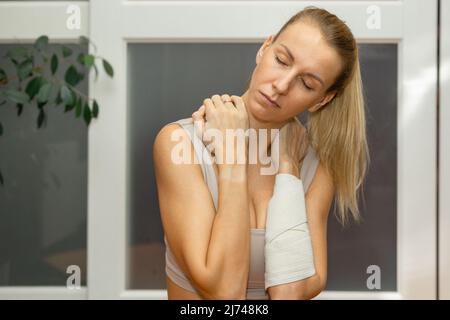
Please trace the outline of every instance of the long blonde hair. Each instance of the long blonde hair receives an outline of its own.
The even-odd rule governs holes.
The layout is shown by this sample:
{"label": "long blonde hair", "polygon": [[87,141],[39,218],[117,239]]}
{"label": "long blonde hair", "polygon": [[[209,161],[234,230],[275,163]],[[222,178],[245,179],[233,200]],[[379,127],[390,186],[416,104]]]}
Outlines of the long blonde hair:
{"label": "long blonde hair", "polygon": [[357,222],[361,222],[361,215],[358,207],[359,191],[363,194],[363,184],[370,162],[369,152],[366,135],[365,105],[360,71],[358,47],[351,31],[345,23],[336,16],[325,10],[312,6],[308,6],[290,18],[275,36],[273,42],[275,42],[281,33],[290,25],[299,21],[311,23],[319,28],[326,42],[337,51],[342,60],[342,69],[335,81],[328,89],[326,93],[336,90],[336,95],[328,104],[316,111],[308,114],[307,127],[309,140],[325,170],[332,176],[335,189],[335,208],[340,212],[335,216],[344,227],[347,223],[350,216]]}

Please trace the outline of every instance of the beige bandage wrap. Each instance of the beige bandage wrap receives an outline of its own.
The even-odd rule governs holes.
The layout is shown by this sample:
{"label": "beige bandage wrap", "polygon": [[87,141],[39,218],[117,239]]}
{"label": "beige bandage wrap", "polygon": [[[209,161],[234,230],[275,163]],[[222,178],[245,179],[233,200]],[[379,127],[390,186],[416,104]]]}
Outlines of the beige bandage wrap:
{"label": "beige bandage wrap", "polygon": [[282,173],[276,175],[273,195],[268,205],[265,240],[265,291],[269,287],[304,279],[309,277],[315,274],[312,246],[307,219],[303,184],[301,180],[295,176],[290,174]]}

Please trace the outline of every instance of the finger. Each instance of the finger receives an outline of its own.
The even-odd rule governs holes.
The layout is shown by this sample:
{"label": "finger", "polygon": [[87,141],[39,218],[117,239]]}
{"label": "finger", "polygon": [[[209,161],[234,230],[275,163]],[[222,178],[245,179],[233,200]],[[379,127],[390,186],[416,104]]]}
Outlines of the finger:
{"label": "finger", "polygon": [[228,94],[223,94],[221,97],[221,98],[224,103],[224,105],[230,108],[236,108],[232,100]]}
{"label": "finger", "polygon": [[197,109],[197,110],[193,112],[191,116],[193,120],[194,121],[198,120],[200,118],[199,109]]}
{"label": "finger", "polygon": [[197,120],[201,120],[199,119],[204,118],[205,114],[205,107],[203,104],[201,107],[194,112],[192,113],[192,117],[194,121]]}
{"label": "finger", "polygon": [[205,106],[205,117],[206,121],[208,121],[216,111],[216,107],[212,99],[208,98],[203,101],[203,105]]}
{"label": "finger", "polygon": [[241,97],[234,95],[233,94],[230,98],[233,102],[237,110],[241,112],[247,112],[243,101]]}
{"label": "finger", "polygon": [[211,97],[211,99],[213,102],[215,107],[219,109],[220,108],[226,108],[226,107],[223,102],[221,96],[220,96],[216,94]]}

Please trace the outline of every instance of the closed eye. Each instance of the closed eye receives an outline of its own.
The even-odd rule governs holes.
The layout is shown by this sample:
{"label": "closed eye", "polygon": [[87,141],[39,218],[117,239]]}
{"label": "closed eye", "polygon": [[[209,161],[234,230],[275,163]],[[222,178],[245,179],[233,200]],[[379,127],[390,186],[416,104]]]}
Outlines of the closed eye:
{"label": "closed eye", "polygon": [[[275,57],[276,61],[280,64],[286,66],[288,65],[286,64],[282,61],[276,56]],[[307,89],[308,90],[314,90],[311,87],[307,86],[304,80],[302,79],[303,84]]]}
{"label": "closed eye", "polygon": [[288,65],[286,64],[280,60],[276,55],[275,57],[278,63],[279,63],[283,65]]}

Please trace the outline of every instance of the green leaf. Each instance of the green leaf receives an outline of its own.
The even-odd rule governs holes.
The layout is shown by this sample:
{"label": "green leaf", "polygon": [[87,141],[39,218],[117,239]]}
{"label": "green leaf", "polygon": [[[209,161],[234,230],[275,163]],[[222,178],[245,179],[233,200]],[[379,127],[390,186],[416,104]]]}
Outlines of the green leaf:
{"label": "green leaf", "polygon": [[84,55],[85,54],[81,53],[77,56],[77,61],[80,65],[84,65]]}
{"label": "green leaf", "polygon": [[65,105],[69,105],[73,104],[73,98],[71,92],[67,86],[63,85],[61,87],[60,93],[62,100],[63,101]]}
{"label": "green leaf", "polygon": [[30,100],[27,98],[29,98],[27,94],[24,93],[17,90],[11,89],[10,89],[6,91],[6,97],[13,102],[18,103],[26,103]]}
{"label": "green leaf", "polygon": [[63,112],[68,112],[72,110],[74,107],[73,103],[72,105],[66,105],[65,107],[65,111]]}
{"label": "green leaf", "polygon": [[8,81],[7,76],[4,70],[0,68],[0,85],[8,84],[7,83]]}
{"label": "green leaf", "polygon": [[53,54],[51,60],[51,70],[53,76],[57,70],[58,66],[58,59],[56,54]]}
{"label": "green leaf", "polygon": [[86,45],[91,44],[93,47],[95,52],[96,50],[97,52],[97,49],[95,45],[88,37],[84,36],[80,36],[79,39],[81,45]]}
{"label": "green leaf", "polygon": [[80,54],[78,58],[79,63],[88,68],[88,69],[93,68],[94,68],[95,74],[95,80],[97,80],[98,76],[98,69],[96,65],[95,64],[95,56],[93,55],[86,55]]}
{"label": "green leaf", "polygon": [[103,59],[102,58],[103,64],[103,66],[106,73],[112,78],[114,73],[113,69],[109,62],[107,60]]}
{"label": "green leaf", "polygon": [[76,86],[83,78],[83,77],[72,64],[67,70],[65,74],[65,81],[72,86]]}
{"label": "green leaf", "polygon": [[84,55],[84,57],[83,62],[86,67],[90,67],[94,64],[95,58],[93,55],[87,54],[89,55]]}
{"label": "green leaf", "polygon": [[42,125],[46,117],[45,114],[44,110],[41,108],[39,112],[38,118],[37,121],[38,128],[40,128]]}
{"label": "green leaf", "polygon": [[28,57],[28,50],[27,50],[23,47],[16,47],[11,49],[6,53],[6,57],[9,57],[15,65],[16,64],[18,63],[17,60],[20,60],[25,57]]}
{"label": "green leaf", "polygon": [[42,35],[35,41],[34,46],[38,51],[42,51],[48,44],[49,40],[48,36],[44,35]]}
{"label": "green leaf", "polygon": [[20,116],[23,110],[23,104],[18,103],[17,105],[16,103],[17,110],[18,108],[17,113],[18,111],[17,115]]}
{"label": "green leaf", "polygon": [[50,83],[45,83],[40,89],[38,94],[37,97],[37,101],[40,102],[47,102],[49,98],[52,86],[52,84]]}
{"label": "green leaf", "polygon": [[68,57],[73,53],[72,49],[68,48],[70,47],[62,46],[62,53],[64,58]]}
{"label": "green leaf", "polygon": [[81,98],[81,97],[77,100],[76,107],[76,118],[79,118],[82,112],[83,102]]}
{"label": "green leaf", "polygon": [[37,102],[37,105],[38,109],[42,109],[45,104],[46,106],[47,102],[47,101],[43,102]]}
{"label": "green leaf", "polygon": [[70,88],[69,89],[72,99],[70,104],[66,104],[65,108],[65,112],[71,111],[71,110],[75,108],[76,102],[78,98],[77,94]]}
{"label": "green leaf", "polygon": [[93,103],[93,107],[92,114],[93,112],[93,117],[96,118],[98,117],[99,109],[98,105],[96,100],[94,99]]}
{"label": "green leaf", "polygon": [[17,72],[20,80],[24,80],[25,79],[30,75],[33,68],[33,64],[31,59],[28,59],[24,61],[17,66]]}
{"label": "green leaf", "polygon": [[35,95],[39,92],[40,88],[44,83],[43,78],[39,76],[36,77],[31,79],[28,83],[26,87],[25,91],[28,95],[30,100],[32,100]]}
{"label": "green leaf", "polygon": [[83,115],[85,121],[87,125],[89,125],[92,117],[91,112],[91,111],[87,102],[86,102],[84,106]]}
{"label": "green leaf", "polygon": [[0,124],[0,136],[3,135],[3,127],[1,121]]}

